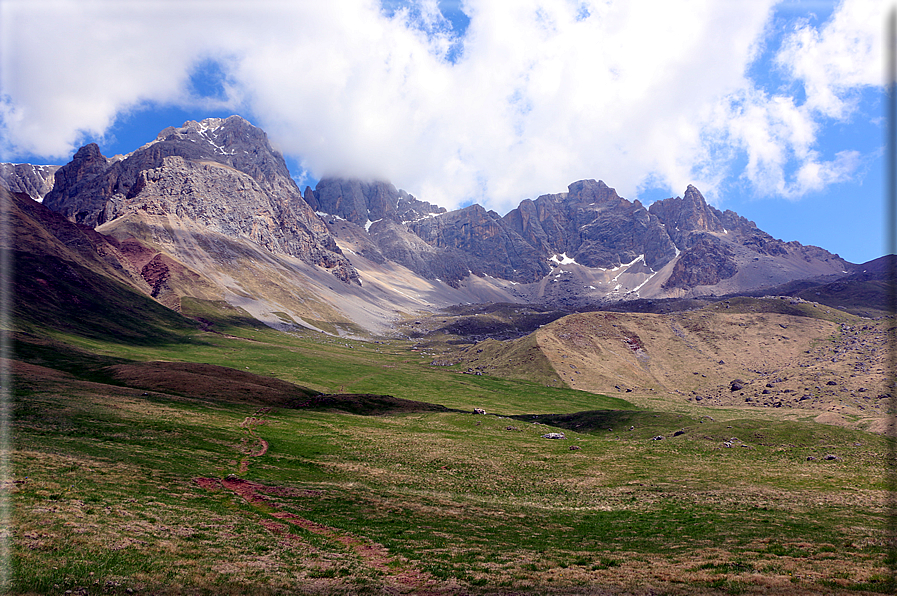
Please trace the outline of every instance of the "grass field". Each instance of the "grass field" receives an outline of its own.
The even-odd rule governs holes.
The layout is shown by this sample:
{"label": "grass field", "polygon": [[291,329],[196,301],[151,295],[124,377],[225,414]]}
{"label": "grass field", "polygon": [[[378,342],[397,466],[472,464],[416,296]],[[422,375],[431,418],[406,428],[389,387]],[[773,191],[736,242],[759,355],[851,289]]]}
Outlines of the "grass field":
{"label": "grass field", "polygon": [[[203,315],[213,332],[179,325],[153,340],[120,342],[114,335],[30,331],[16,336],[13,475],[5,488],[13,498],[12,594],[851,594],[896,592],[888,560],[894,445],[882,435],[806,422],[780,420],[730,408],[647,411],[619,399],[528,381],[464,374],[460,368],[431,366],[434,355],[415,352],[406,341],[358,342],[318,334],[286,335],[251,323],[219,305],[196,302],[191,315]],[[154,388],[152,379],[117,380],[113,366],[144,361],[200,362],[282,380],[322,393],[382,394],[445,406],[460,411],[349,414],[329,409],[296,409],[235,397],[208,378],[173,394]],[[565,439],[542,438],[551,433],[564,433]]]}

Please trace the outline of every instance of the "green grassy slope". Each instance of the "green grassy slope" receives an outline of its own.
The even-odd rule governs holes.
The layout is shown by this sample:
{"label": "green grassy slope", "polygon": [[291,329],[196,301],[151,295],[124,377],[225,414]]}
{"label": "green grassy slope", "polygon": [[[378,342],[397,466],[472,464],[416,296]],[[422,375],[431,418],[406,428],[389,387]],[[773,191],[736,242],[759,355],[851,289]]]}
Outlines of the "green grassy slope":
{"label": "green grassy slope", "polygon": [[[790,594],[887,592],[894,589],[885,562],[887,440],[881,436],[810,424],[717,420],[635,411],[615,413],[613,424],[569,430],[587,417],[523,419],[447,412],[371,417],[214,402],[82,381],[69,375],[23,365],[18,369],[12,482],[16,535],[13,545],[13,593],[58,593],[255,594],[504,593],[527,594],[651,593],[688,594],[747,593]],[[565,440],[541,438],[561,430]]]}

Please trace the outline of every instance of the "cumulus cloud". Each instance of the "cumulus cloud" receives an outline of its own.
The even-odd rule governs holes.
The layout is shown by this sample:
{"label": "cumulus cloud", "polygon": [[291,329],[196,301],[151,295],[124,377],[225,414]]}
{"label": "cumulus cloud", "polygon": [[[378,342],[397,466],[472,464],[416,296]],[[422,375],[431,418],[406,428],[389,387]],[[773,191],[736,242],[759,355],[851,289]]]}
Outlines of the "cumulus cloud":
{"label": "cumulus cloud", "polygon": [[776,61],[805,86],[807,109],[835,118],[849,117],[857,89],[881,84],[884,71],[883,59],[884,35],[883,3],[879,0],[843,0],[829,21],[819,29],[806,22],[800,23],[784,43]]}
{"label": "cumulus cloud", "polygon": [[836,8],[830,20],[818,29],[804,19],[788,34],[774,61],[803,92],[804,100],[798,104],[793,94],[767,93],[752,85],[731,98],[725,113],[725,125],[732,141],[744,149],[749,159],[742,175],[752,183],[761,195],[779,196],[794,199],[824,188],[830,184],[848,179],[859,169],[864,158],[856,150],[837,151],[831,159],[824,159],[816,147],[820,128],[832,121],[848,121],[854,116],[860,92],[882,85],[884,33],[883,4],[877,0],[843,0]]}
{"label": "cumulus cloud", "polygon": [[203,40],[187,33],[186,22],[199,16],[191,3],[167,3],[163,12],[156,3],[70,2],[64,0],[32,2],[14,0],[0,4],[2,36],[0,113],[5,153],[29,153],[52,156],[69,154],[73,146],[85,137],[102,137],[120,114],[145,102],[169,103],[178,100],[183,94],[192,60],[203,52]]}
{"label": "cumulus cloud", "polygon": [[[845,0],[822,29],[801,21],[787,38],[775,63],[807,92],[801,104],[790,94],[767,92],[745,74],[761,49],[775,1],[680,0],[676,1],[466,0],[459,5],[471,20],[462,38],[442,15],[436,0],[392,1],[388,11],[376,0],[342,0],[338,2],[238,1],[114,2],[106,0],[6,0],[1,4],[0,133],[4,157],[27,153],[63,157],[86,139],[102,138],[118,117],[150,105],[213,105],[191,93],[190,75],[198,65],[216,64],[223,74],[222,91],[213,103],[250,116],[283,152],[296,156],[314,177],[334,174],[387,179],[429,201],[450,207],[474,200],[502,211],[537,193],[562,191],[575,179],[600,177],[630,198],[649,186],[665,186],[676,192],[695,182],[709,197],[728,177],[741,175],[766,193],[797,197],[851,174],[861,157],[848,149],[825,160],[816,147],[820,118],[849,118],[856,88],[872,84],[881,25],[870,0]],[[740,155],[748,157],[744,171],[732,171]]]}

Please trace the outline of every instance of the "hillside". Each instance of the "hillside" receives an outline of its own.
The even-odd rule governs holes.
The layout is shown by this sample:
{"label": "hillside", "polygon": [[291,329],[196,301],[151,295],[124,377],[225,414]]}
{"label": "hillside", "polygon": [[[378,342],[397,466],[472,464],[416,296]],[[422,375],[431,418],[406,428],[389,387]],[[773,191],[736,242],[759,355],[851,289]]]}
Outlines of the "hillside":
{"label": "hillside", "polygon": [[657,402],[743,408],[783,408],[791,418],[824,415],[820,420],[882,430],[888,407],[887,379],[889,372],[887,333],[891,321],[864,319],[815,303],[787,297],[728,300],[692,311],[666,314],[602,312],[572,314],[546,325],[525,338],[504,342],[489,340],[466,349],[460,357],[461,364],[483,373],[553,382],[556,378],[571,388],[625,397],[647,407]]}
{"label": "hillside", "polygon": [[[142,310],[124,308],[116,294],[94,298],[110,327],[66,327],[61,320],[45,319],[42,335],[15,333],[12,475],[4,485],[15,500],[12,593],[219,593],[267,595],[373,593],[469,595],[673,594],[713,596],[722,593],[789,595],[891,593],[895,584],[886,564],[891,440],[880,434],[816,423],[807,411],[706,405],[672,392],[621,392],[627,400],[542,383],[549,375],[570,377],[570,363],[596,362],[613,351],[617,367],[640,383],[658,379],[639,373],[639,350],[647,354],[645,373],[713,365],[687,351],[731,351],[738,340],[759,341],[751,316],[790,325],[781,332],[800,346],[817,332],[829,332],[845,315],[789,301],[785,313],[761,312],[756,300],[728,304],[735,314],[707,310],[675,315],[586,313],[561,318],[518,340],[481,342],[482,353],[521,363],[539,382],[503,378],[458,366],[438,366],[411,341],[358,342],[317,334],[281,333],[223,304],[186,300],[187,311],[201,315],[202,325],[144,326],[140,336],[117,331],[153,322]],[[517,314],[521,329],[558,313],[497,308],[476,330],[502,330]],[[658,341],[680,329],[682,360],[658,351]],[[700,319],[708,320],[725,332],[709,336]],[[453,322],[456,330],[474,315],[461,311]],[[144,297],[158,312],[181,316]]]}

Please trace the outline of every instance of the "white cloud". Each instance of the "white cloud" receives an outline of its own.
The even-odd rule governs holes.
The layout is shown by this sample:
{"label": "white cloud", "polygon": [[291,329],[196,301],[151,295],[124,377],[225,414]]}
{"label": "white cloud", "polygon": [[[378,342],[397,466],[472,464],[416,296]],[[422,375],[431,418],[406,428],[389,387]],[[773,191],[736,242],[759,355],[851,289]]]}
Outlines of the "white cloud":
{"label": "white cloud", "polygon": [[752,183],[758,194],[796,199],[834,183],[849,179],[860,167],[863,157],[856,151],[847,149],[836,152],[831,160],[823,160],[817,148],[819,129],[830,121],[849,121],[855,112],[858,93],[864,88],[881,85],[884,70],[882,56],[884,20],[882,3],[875,0],[844,0],[837,7],[829,21],[820,28],[815,28],[804,20],[787,36],[774,61],[804,90],[805,100],[798,105],[793,96],[779,93],[769,94],[752,86],[729,98],[730,104],[723,111],[725,122],[716,124],[727,129],[731,141],[746,151],[748,162],[742,175]]}
{"label": "white cloud", "polygon": [[880,85],[883,79],[884,15],[885,3],[880,0],[842,0],[829,22],[817,29],[804,22],[788,37],[776,61],[805,86],[807,107],[826,116],[837,118],[846,118],[852,109],[851,100],[859,87]]}
{"label": "white cloud", "polygon": [[867,57],[869,4],[845,2],[829,25],[818,30],[803,23],[789,39],[777,62],[807,88],[807,101],[799,106],[791,96],[762,91],[744,74],[761,47],[775,0],[583,1],[559,0],[465,1],[460,5],[471,19],[455,64],[445,58],[458,41],[433,0],[421,0],[388,16],[376,0],[217,2],[146,2],[5,0],[1,5],[0,128],[4,152],[68,156],[85,137],[101,137],[120,115],[148,103],[189,105],[188,79],[192,68],[204,59],[222,59],[228,75],[227,93],[234,111],[247,109],[283,152],[299,156],[310,173],[386,178],[426,200],[451,207],[473,199],[502,212],[527,196],[564,190],[575,179],[600,177],[630,198],[648,184],[664,184],[677,193],[693,182],[709,197],[731,172],[736,154],[747,154],[746,178],[786,196],[799,196],[849,174],[859,158],[851,152],[824,162],[815,148],[820,118],[849,115],[852,89],[868,83],[874,65],[859,68],[841,56]]}
{"label": "white cloud", "polygon": [[163,12],[156,3],[75,2],[10,0],[0,3],[0,18],[2,39],[0,71],[2,130],[6,152],[16,151],[55,156],[67,154],[84,135],[103,136],[118,115],[142,102],[169,102],[177,99],[183,91],[192,58],[203,49],[203,40],[188,34],[186,23],[199,16],[194,5],[176,3],[166,4]]}

